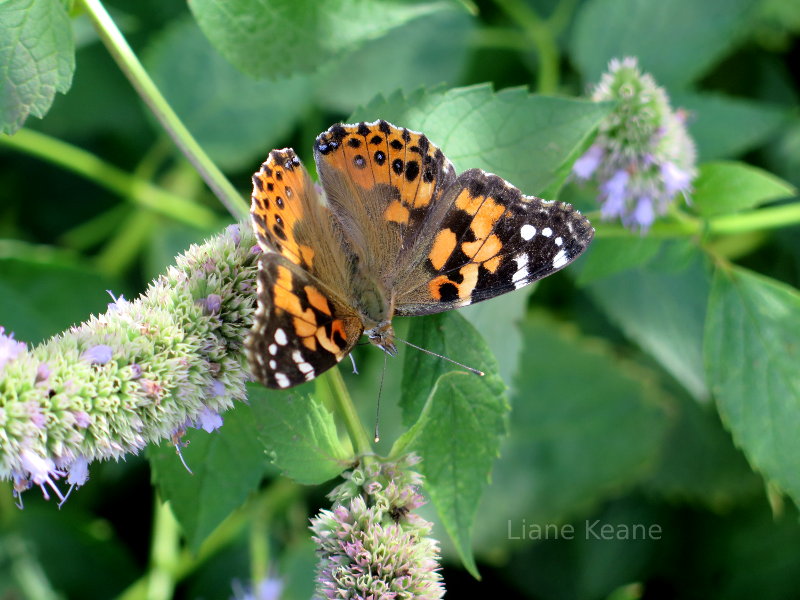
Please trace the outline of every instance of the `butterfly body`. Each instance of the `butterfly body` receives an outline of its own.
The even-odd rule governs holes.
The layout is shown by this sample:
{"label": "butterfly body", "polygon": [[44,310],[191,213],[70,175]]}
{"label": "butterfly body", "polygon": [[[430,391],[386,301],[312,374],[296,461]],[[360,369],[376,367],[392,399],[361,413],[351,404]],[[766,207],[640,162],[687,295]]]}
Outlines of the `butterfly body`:
{"label": "butterfly body", "polygon": [[391,356],[396,354],[392,317],[432,314],[478,302],[521,287],[563,268],[584,250],[594,235],[589,222],[569,205],[525,195],[498,176],[474,168],[457,175],[451,162],[423,134],[378,121],[348,125],[335,125],[318,136],[314,151],[321,187],[315,185],[292,149],[274,150],[253,178],[252,220],[262,253],[259,263],[258,290],[259,305],[247,347],[251,367],[258,380],[271,387],[286,388],[310,380],[340,361],[363,335]]}

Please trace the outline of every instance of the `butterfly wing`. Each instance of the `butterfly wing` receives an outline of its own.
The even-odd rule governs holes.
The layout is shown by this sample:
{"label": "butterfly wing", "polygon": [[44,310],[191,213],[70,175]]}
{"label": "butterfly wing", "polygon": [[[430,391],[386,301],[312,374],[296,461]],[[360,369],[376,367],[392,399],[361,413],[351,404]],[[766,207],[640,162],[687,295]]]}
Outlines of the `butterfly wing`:
{"label": "butterfly wing", "polygon": [[357,257],[362,271],[378,278],[387,289],[392,289],[398,266],[407,264],[426,223],[439,208],[443,193],[455,180],[455,170],[440,149],[430,142],[425,135],[381,121],[348,125],[337,124],[319,135],[315,144],[315,158],[320,179],[326,193],[328,204],[345,234],[349,245]]}
{"label": "butterfly wing", "polygon": [[569,204],[558,202],[548,202],[534,196],[526,196],[501,178],[477,169],[463,172],[444,193],[441,203],[449,208],[440,221],[425,223],[430,230],[421,247],[421,259],[396,283],[395,310],[397,315],[418,315],[435,313],[477,302],[520,288],[557,271],[566,266],[583,252],[593,237],[594,231],[587,219]]}
{"label": "butterfly wing", "polygon": [[258,308],[246,347],[251,370],[259,381],[272,388],[287,388],[312,379],[334,365],[346,355],[361,335],[361,321],[346,301],[350,263],[342,237],[334,225],[331,214],[304,167],[292,149],[273,150],[253,179],[251,218],[262,253],[259,262],[258,287]]}
{"label": "butterfly wing", "polygon": [[310,380],[337,364],[352,348],[361,335],[363,328],[360,320],[351,309],[329,294],[317,279],[285,257],[273,252],[266,252],[260,257],[257,290],[258,304],[253,327],[246,343],[246,348],[251,370],[259,381],[270,388],[287,388]]}

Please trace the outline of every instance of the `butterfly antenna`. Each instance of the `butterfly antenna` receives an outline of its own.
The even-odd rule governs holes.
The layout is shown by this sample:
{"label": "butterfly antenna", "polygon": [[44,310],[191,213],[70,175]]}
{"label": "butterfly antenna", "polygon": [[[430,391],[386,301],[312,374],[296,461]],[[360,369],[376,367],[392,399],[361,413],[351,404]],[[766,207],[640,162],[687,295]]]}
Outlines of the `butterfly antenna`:
{"label": "butterfly antenna", "polygon": [[485,376],[484,372],[471,367],[447,357],[416,345],[408,341],[395,336],[395,340],[399,341],[411,347],[433,356],[434,356],[461,367],[470,372],[480,376]]}
{"label": "butterfly antenna", "polygon": [[380,415],[380,406],[382,391],[386,369],[387,363],[388,354],[384,354],[384,363],[380,381],[377,403],[375,424],[374,431],[374,442],[377,443],[380,441],[379,427]]}

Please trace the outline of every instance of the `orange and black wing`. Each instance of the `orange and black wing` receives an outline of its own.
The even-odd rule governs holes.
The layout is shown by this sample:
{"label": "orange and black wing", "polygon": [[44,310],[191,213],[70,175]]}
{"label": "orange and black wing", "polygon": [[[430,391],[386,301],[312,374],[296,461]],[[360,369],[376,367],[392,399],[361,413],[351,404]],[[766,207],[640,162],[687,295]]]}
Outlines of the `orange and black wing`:
{"label": "orange and black wing", "polygon": [[436,230],[425,240],[423,258],[396,283],[395,310],[398,315],[418,315],[434,313],[482,301],[522,287],[551,274],[566,266],[581,254],[593,238],[594,230],[587,219],[569,204],[558,202],[549,202],[533,196],[526,196],[503,179],[478,169],[471,169],[461,174],[445,192],[441,202],[449,207],[441,220],[431,226]]}

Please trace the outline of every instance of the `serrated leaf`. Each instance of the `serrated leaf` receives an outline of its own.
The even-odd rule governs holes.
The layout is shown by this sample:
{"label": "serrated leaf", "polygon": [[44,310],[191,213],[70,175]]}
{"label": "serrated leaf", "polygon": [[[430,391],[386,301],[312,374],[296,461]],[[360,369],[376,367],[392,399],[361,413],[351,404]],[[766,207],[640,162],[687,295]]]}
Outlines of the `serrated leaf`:
{"label": "serrated leaf", "polygon": [[190,547],[196,551],[208,535],[235,509],[242,505],[249,493],[256,489],[268,466],[264,449],[257,436],[253,412],[248,405],[237,405],[236,409],[225,413],[223,427],[211,433],[190,429],[182,440],[189,443],[182,449],[182,456],[193,473],[187,471],[176,454],[175,448],[166,442],[148,447],[147,455],[162,499],[170,502],[172,510],[181,525]]}
{"label": "serrated leaf", "polygon": [[[505,386],[498,376],[498,365],[479,333],[457,312],[449,311],[422,318],[410,318],[407,336],[414,343],[422,348],[439,354],[485,373],[483,377],[473,374],[471,376],[486,382],[493,393],[499,395],[503,393]],[[460,369],[457,365],[414,349],[410,349],[405,355],[400,403],[403,413],[403,423],[409,427],[416,421],[428,400],[431,392],[437,381],[443,374]],[[510,329],[515,326],[511,323],[504,323],[502,329]]]}
{"label": "serrated leaf", "polygon": [[506,420],[508,405],[504,394],[497,392],[502,386],[491,380],[491,375],[481,378],[462,372],[449,372],[440,377],[433,388],[418,421],[397,443],[391,454],[413,451],[423,458],[420,466],[425,477],[425,487],[449,536],[452,540],[465,567],[473,576],[479,577],[471,549],[471,537],[481,495],[488,482],[492,464],[498,456],[500,443],[506,432]]}
{"label": "serrated leaf", "polygon": [[321,2],[313,0],[228,0],[192,0],[189,5],[202,30],[222,55],[243,72],[258,77],[275,77],[313,71],[325,60],[357,47],[364,42],[374,39],[413,19],[453,7],[449,2],[412,3],[395,1],[375,2],[368,0],[328,0]]}
{"label": "serrated leaf", "polygon": [[719,268],[715,275],[709,301],[704,353],[709,382],[721,414],[736,443],[744,452],[753,466],[790,495],[796,503],[800,503],[800,472],[797,468],[800,457],[800,447],[797,433],[800,429],[800,345],[800,293],[794,288],[740,268]]}
{"label": "serrated leaf", "polygon": [[793,196],[797,191],[790,184],[766,171],[743,163],[733,162],[713,162],[701,165],[699,175],[693,184],[692,205],[699,214],[707,217],[735,212],[754,207],[769,201]]}
{"label": "serrated leaf", "polygon": [[777,133],[782,126],[788,122],[790,112],[785,108],[777,105],[731,97],[720,94],[701,93],[673,93],[672,102],[673,106],[685,109],[690,116],[688,124],[689,130],[696,144],[700,161],[734,157],[763,144]]}
{"label": "serrated leaf", "polygon": [[660,85],[671,87],[681,87],[697,79],[713,66],[743,38],[748,18],[757,4],[756,0],[707,0],[701,3],[690,0],[663,0],[659,2],[648,0],[588,0],[578,11],[572,38],[572,57],[587,81],[597,82],[612,58],[636,56],[642,69],[652,74]]}
{"label": "serrated leaf", "polygon": [[483,504],[477,535],[481,548],[508,544],[510,526],[519,524],[523,518],[530,524],[546,525],[560,522],[586,512],[593,506],[637,482],[656,464],[669,423],[665,404],[650,374],[639,367],[618,358],[610,347],[596,339],[589,339],[537,312],[523,324],[524,346],[521,369],[516,380],[509,435],[493,475],[493,480]]}
{"label": "serrated leaf", "polygon": [[653,237],[631,237],[616,238],[602,237],[595,238],[588,248],[581,260],[576,263],[570,271],[579,285],[584,285],[641,265],[645,264],[656,255],[664,241]]}
{"label": "serrated leaf", "polygon": [[313,101],[311,78],[300,76],[289,77],[274,81],[256,80],[239,72],[214,49],[193,21],[183,20],[172,23],[149,49],[145,57],[145,63],[162,92],[196,138],[218,165],[225,169],[254,169],[256,165],[289,133]]}
{"label": "serrated leaf", "polygon": [[612,106],[581,100],[530,95],[525,88],[515,88],[494,92],[490,85],[483,84],[441,92],[419,91],[407,97],[398,93],[386,98],[378,98],[352,115],[350,121],[385,119],[397,125],[424,132],[431,141],[439,146],[459,171],[475,167],[500,175],[525,193],[553,197],[567,177],[571,163],[602,119],[610,112]]}
{"label": "serrated leaf", "polygon": [[0,4],[0,129],[3,133],[12,134],[22,126],[30,113],[42,119],[52,105],[56,92],[66,93],[70,87],[75,66],[75,49],[70,20],[63,3],[58,0],[6,0]]}
{"label": "serrated leaf", "polygon": [[624,271],[589,284],[587,290],[612,321],[630,338],[652,356],[697,399],[706,399],[708,394],[702,362],[703,329],[710,285],[710,277],[704,257],[693,245],[682,243],[664,243],[660,255],[641,267]]}
{"label": "serrated leaf", "polygon": [[318,401],[303,391],[287,392],[270,391],[260,385],[248,385],[248,394],[260,440],[272,456],[272,462],[288,477],[302,484],[319,484],[336,476],[353,463],[353,453],[340,442],[332,414]]}
{"label": "serrated leaf", "polygon": [[330,110],[346,113],[369,101],[378,94],[389,94],[399,89],[409,93],[421,87],[455,82],[465,66],[468,57],[469,43],[476,22],[465,13],[458,11],[446,11],[423,19],[418,19],[395,28],[382,37],[367,42],[362,46],[321,67],[316,86],[318,103]]}

